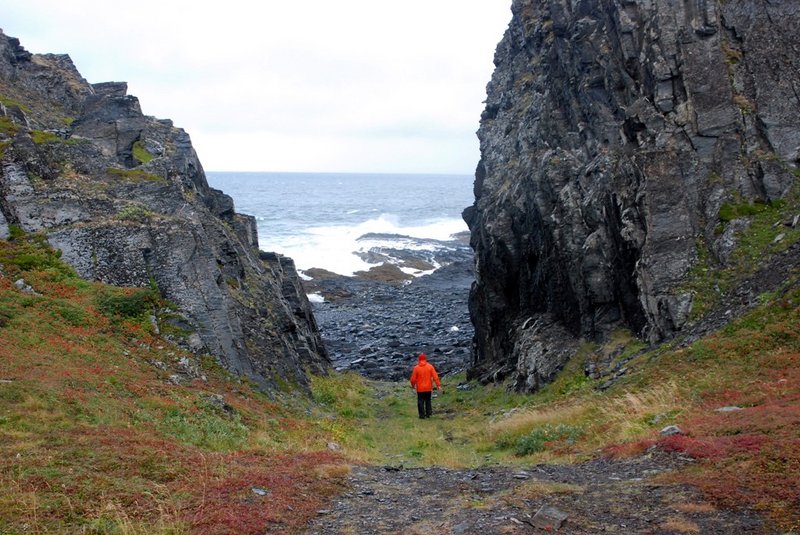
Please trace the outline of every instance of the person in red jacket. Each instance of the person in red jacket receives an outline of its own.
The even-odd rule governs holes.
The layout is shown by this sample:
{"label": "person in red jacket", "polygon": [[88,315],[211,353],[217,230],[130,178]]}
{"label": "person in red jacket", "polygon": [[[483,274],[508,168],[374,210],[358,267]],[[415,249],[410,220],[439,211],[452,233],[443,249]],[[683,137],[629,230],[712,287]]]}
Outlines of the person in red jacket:
{"label": "person in red jacket", "polygon": [[438,375],[433,365],[428,362],[425,354],[421,353],[418,358],[418,364],[414,367],[410,379],[411,386],[417,390],[417,402],[419,418],[429,418],[432,413],[432,404],[431,400],[433,385],[436,384],[437,389],[441,390],[441,383]]}

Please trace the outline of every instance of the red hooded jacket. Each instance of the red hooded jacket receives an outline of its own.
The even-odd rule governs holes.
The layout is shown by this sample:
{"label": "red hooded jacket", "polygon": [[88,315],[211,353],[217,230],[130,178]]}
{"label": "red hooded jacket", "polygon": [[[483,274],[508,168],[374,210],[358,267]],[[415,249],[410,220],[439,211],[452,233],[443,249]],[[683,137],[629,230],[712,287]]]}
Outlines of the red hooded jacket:
{"label": "red hooded jacket", "polygon": [[432,392],[434,381],[440,390],[441,386],[439,377],[433,365],[427,362],[426,356],[422,354],[419,355],[418,363],[414,368],[411,375],[410,380],[412,387],[415,387],[417,392]]}

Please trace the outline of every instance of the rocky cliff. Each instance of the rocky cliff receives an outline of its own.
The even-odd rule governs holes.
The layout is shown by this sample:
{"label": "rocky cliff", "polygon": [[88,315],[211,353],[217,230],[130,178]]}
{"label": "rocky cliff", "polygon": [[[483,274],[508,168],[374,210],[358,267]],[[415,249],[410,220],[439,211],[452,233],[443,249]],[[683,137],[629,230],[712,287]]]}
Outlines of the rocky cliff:
{"label": "rocky cliff", "polygon": [[188,135],[169,121],[143,115],[137,98],[127,95],[126,83],[87,84],[67,55],[32,55],[0,31],[0,239],[16,231],[42,232],[82,277],[122,286],[157,287],[161,295],[178,306],[180,317],[170,319],[197,353],[208,352],[230,371],[250,377],[263,387],[306,383],[306,372],[323,372],[329,364],[312,313],[291,260],[275,254],[259,252],[254,218],[236,213],[231,197],[210,187]]}
{"label": "rocky cliff", "polygon": [[573,355],[580,339],[599,340],[622,325],[652,344],[684,331],[700,312],[689,276],[703,263],[712,271],[726,268],[749,222],[747,215],[795,199],[800,146],[800,6],[795,0],[513,0],[513,19],[496,51],[495,66],[479,131],[482,157],[476,173],[474,205],[465,211],[476,255],[477,280],[469,304],[476,329],[472,375],[488,379],[514,375],[519,389],[534,390],[547,380]]}

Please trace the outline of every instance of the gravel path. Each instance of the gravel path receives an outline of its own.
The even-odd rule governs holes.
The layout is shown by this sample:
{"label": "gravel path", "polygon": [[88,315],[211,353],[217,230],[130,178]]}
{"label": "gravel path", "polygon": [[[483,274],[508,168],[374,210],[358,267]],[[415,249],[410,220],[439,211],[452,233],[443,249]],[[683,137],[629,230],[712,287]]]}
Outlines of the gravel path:
{"label": "gravel path", "polygon": [[[571,534],[619,533],[628,534],[670,534],[675,533],[730,534],[772,534],[755,515],[744,512],[718,511],[687,487],[658,482],[654,477],[689,461],[656,452],[644,457],[622,461],[599,460],[577,465],[543,465],[524,468],[498,467],[457,470],[438,468],[400,469],[388,467],[356,466],[349,478],[349,490],[324,509],[303,533],[308,535],[349,534],[529,534],[553,531]],[[567,519],[558,527],[562,515]]]}

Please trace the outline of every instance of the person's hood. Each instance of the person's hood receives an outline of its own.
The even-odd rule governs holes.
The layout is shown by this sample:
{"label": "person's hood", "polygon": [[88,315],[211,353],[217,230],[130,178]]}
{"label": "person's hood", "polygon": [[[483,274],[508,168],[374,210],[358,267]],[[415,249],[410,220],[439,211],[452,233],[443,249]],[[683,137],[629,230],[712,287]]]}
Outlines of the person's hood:
{"label": "person's hood", "polygon": [[421,364],[426,362],[427,360],[427,358],[425,354],[423,353],[421,353],[418,358],[418,362]]}

